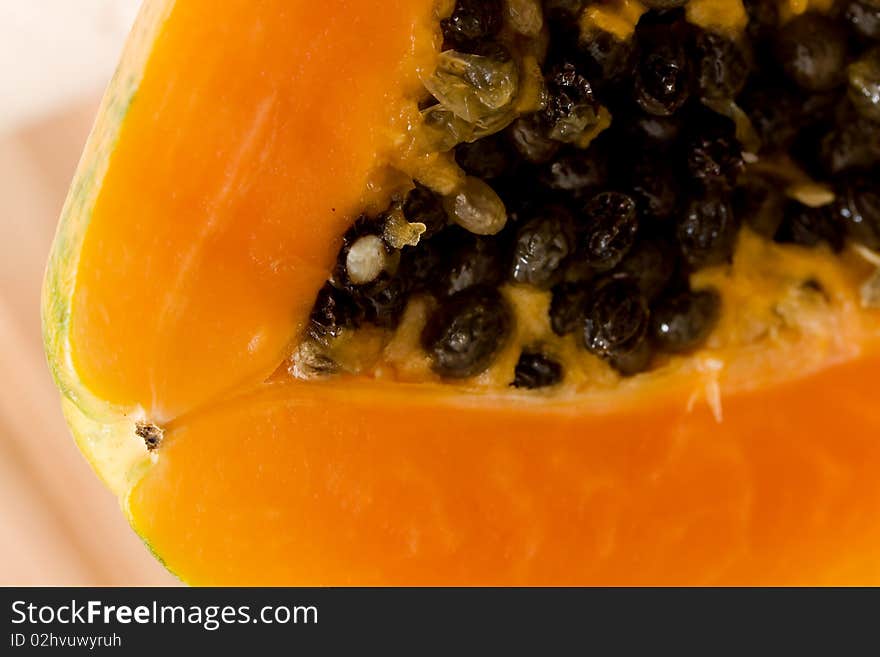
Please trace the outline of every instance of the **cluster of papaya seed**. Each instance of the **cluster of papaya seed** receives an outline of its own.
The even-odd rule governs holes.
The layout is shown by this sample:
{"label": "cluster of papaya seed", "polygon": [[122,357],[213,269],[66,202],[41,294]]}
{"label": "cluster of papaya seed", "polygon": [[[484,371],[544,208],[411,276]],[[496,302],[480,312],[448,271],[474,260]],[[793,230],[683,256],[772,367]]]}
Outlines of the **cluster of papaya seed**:
{"label": "cluster of papaya seed", "polygon": [[[548,322],[557,335],[575,334],[581,346],[627,376],[649,369],[657,354],[688,352],[705,342],[721,311],[719,294],[712,289],[691,289],[690,275],[701,268],[729,263],[742,224],[773,241],[840,251],[848,239],[880,250],[880,46],[880,0],[843,0],[828,11],[783,18],[776,0],[744,0],[748,27],[736,37],[706,30],[686,21],[685,0],[642,0],[646,7],[629,38],[619,38],[584,19],[589,10],[615,0],[459,0],[442,25],[444,43],[437,74],[426,85],[434,96],[422,106],[425,116],[454,136],[446,142],[466,177],[453,192],[443,194],[419,183],[380,217],[361,217],[345,236],[334,273],[319,294],[311,316],[310,338],[322,343],[364,323],[394,330],[411,295],[429,295],[434,305],[420,339],[436,373],[449,380],[474,376],[491,365],[516,319],[498,287],[522,285],[552,291]],[[550,387],[564,378],[564,364],[537,346],[524,345],[512,384],[528,388]],[[509,109],[521,80],[522,53],[536,54],[543,78],[541,109],[514,116]],[[756,162],[779,162],[829,191],[817,199],[794,199],[771,166],[754,174]],[[423,231],[414,246],[388,240],[389,223],[399,224],[400,216]]]}

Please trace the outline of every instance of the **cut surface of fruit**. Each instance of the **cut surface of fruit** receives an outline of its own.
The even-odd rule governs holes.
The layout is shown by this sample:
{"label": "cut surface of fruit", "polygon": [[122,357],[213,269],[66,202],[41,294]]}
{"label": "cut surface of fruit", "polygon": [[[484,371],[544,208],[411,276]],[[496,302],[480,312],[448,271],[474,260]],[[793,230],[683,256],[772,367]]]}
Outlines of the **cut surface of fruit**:
{"label": "cut surface of fruit", "polygon": [[880,120],[876,34],[850,3],[702,0],[688,2],[392,0],[380,9],[367,0],[148,1],[98,120],[63,214],[44,288],[44,327],[49,358],[77,444],[121,501],[134,528],[175,574],[194,584],[880,584],[880,416],[871,384],[880,367]]}
{"label": "cut surface of fruit", "polygon": [[360,4],[340,1],[329,4],[269,2],[256,11],[251,2],[154,3],[174,5],[158,32],[141,80],[121,121],[108,168],[92,206],[82,245],[70,312],[71,358],[82,384],[96,396],[123,407],[140,406],[161,422],[204,402],[236,384],[259,382],[275,368],[302,324],[313,294],[325,275],[349,217],[364,204],[369,175],[390,144],[388,136],[419,65],[412,43],[420,31],[430,29],[430,3],[402,0],[391,2],[381,14],[361,10],[357,31],[345,17]]}
{"label": "cut surface of fruit", "polygon": [[673,399],[643,395],[624,411],[537,402],[526,394],[511,398],[462,395],[448,390],[365,382],[282,384],[181,423],[169,432],[164,455],[133,490],[129,501],[133,524],[172,570],[196,584],[660,584],[880,584],[877,464],[880,460],[880,412],[873,402],[872,382],[880,362],[874,357],[783,385],[724,399],[724,421],[719,423],[704,403],[690,411]]}

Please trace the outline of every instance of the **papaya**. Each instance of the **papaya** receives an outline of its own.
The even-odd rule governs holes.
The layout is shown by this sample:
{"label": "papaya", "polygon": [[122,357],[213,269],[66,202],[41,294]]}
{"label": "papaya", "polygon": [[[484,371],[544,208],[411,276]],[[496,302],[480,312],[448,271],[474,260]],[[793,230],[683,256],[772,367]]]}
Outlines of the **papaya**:
{"label": "papaya", "polygon": [[197,585],[880,585],[880,411],[873,386],[880,369],[880,119],[876,1],[700,0],[389,0],[380,8],[367,0],[146,1],[104,100],[63,210],[42,290],[46,353],[73,437],[149,549],[180,579]]}

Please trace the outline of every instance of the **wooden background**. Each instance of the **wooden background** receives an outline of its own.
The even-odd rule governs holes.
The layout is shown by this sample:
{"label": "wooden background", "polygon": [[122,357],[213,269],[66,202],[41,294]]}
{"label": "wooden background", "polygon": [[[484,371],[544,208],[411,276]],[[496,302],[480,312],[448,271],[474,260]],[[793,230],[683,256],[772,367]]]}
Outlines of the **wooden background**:
{"label": "wooden background", "polygon": [[42,349],[39,311],[41,278],[60,209],[97,106],[97,94],[87,100],[65,108],[0,137],[0,332],[0,370],[4,389],[0,399],[0,585],[146,585],[173,584],[177,581],[158,564],[127,525],[114,497],[104,489],[76,448],[61,415],[58,396],[48,372]]}

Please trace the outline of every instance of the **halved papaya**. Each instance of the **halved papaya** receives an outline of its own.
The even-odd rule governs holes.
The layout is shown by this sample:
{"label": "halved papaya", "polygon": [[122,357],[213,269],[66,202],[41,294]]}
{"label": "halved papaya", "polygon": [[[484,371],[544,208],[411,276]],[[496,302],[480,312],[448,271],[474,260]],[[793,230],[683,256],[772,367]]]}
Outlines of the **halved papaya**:
{"label": "halved papaya", "polygon": [[582,2],[390,0],[380,8],[364,0],[147,1],[105,100],[64,209],[44,286],[44,332],[48,357],[77,444],[121,502],[133,527],[170,570],[191,584],[385,585],[390,584],[880,584],[880,413],[872,386],[880,367],[878,160],[877,60],[871,0],[825,3],[723,0]]}

